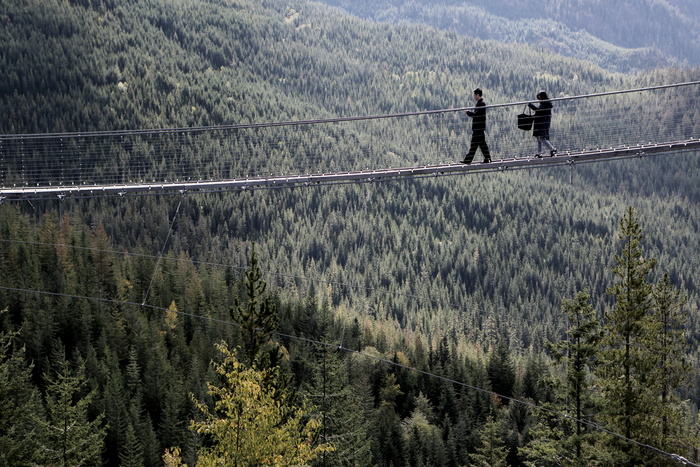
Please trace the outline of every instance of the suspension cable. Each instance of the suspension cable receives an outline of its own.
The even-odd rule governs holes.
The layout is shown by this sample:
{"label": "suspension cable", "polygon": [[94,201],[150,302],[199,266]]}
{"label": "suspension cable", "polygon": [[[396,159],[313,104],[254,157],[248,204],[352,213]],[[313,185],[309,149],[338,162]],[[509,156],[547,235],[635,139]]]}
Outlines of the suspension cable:
{"label": "suspension cable", "polygon": [[[292,126],[349,122],[429,115],[458,112],[476,109],[472,106],[465,107],[431,110],[363,116],[339,117],[333,118],[242,124],[154,129],[147,129],[77,132],[35,133],[31,134],[12,134],[0,135],[0,140],[54,138],[67,138],[113,136],[141,135],[146,134],[186,133],[212,131],[249,129]],[[548,99],[552,101],[567,101],[597,97],[658,90],[696,85],[700,85],[700,80],[680,83],[653,86],[631,89],[553,98]],[[518,106],[536,102],[532,100],[488,105],[482,108],[496,108]]]}

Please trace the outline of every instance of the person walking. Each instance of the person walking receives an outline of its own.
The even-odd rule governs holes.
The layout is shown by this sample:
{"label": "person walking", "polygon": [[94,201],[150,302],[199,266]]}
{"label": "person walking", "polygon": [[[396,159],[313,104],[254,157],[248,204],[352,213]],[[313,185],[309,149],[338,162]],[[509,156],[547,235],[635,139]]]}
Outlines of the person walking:
{"label": "person walking", "polygon": [[551,122],[552,110],[553,106],[545,91],[540,91],[536,97],[539,101],[539,107],[532,103],[528,103],[528,106],[535,111],[533,125],[533,135],[537,140],[537,150],[536,157],[541,158],[543,145],[550,149],[550,156],[554,156],[557,151],[549,140],[549,133]]}
{"label": "person walking", "polygon": [[473,91],[473,95],[476,105],[473,111],[466,111],[467,115],[472,119],[472,134],[470,150],[461,163],[470,165],[479,147],[484,157],[483,163],[490,163],[491,159],[489,149],[485,139],[486,121],[486,105],[483,98],[483,91],[478,88]]}

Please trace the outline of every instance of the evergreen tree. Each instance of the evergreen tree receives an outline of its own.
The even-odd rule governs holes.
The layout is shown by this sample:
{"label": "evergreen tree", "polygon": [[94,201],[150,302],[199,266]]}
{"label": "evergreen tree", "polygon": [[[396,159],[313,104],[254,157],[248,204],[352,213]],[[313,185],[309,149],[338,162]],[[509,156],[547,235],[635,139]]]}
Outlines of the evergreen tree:
{"label": "evergreen tree", "polygon": [[84,394],[86,381],[82,366],[75,372],[71,370],[69,361],[59,361],[56,375],[47,377],[46,404],[47,418],[45,422],[40,423],[41,437],[40,454],[44,465],[52,465],[66,467],[84,465],[96,465],[100,463],[106,430],[102,426],[102,414],[90,421],[88,414],[90,406],[97,395],[94,391]]}
{"label": "evergreen tree", "polygon": [[156,432],[151,419],[149,415],[142,418],[138,426],[134,426],[137,430],[139,440],[143,450],[144,464],[147,467],[159,467],[162,453],[162,450],[158,441]]}
{"label": "evergreen tree", "polygon": [[130,422],[125,430],[124,441],[120,450],[119,457],[121,463],[120,467],[136,467],[143,466],[144,464],[143,448],[141,442],[137,436],[133,426]]}
{"label": "evergreen tree", "polygon": [[[362,408],[363,400],[355,385],[348,378],[348,369],[349,361],[344,361],[337,348],[319,344],[314,346],[310,368],[309,384],[305,384],[307,393],[314,402],[315,406],[313,413],[322,423],[321,440],[334,446],[334,452],[325,452],[315,461],[316,465],[327,467],[336,466],[371,466],[371,451],[365,414]],[[323,342],[332,342],[332,319],[327,306],[323,306],[320,310],[314,298],[310,296],[304,301],[301,327],[307,331],[310,338],[321,338]],[[312,327],[311,320],[316,323]]]}
{"label": "evergreen tree", "polygon": [[[647,277],[656,263],[656,259],[644,257],[641,245],[644,236],[631,206],[621,220],[619,237],[622,241],[621,253],[615,256],[616,266],[612,269],[617,281],[607,290],[615,299],[615,305],[605,315],[606,320],[601,341],[600,362],[596,369],[604,399],[602,415],[606,428],[627,438],[647,443],[655,428],[652,415],[655,411],[657,394],[652,391],[654,383],[652,376],[659,356],[649,351],[655,336],[650,331],[650,315],[652,308],[652,287]],[[649,457],[635,445],[613,436],[609,444],[612,448],[611,463],[623,465],[642,465]]]}
{"label": "evergreen tree", "polygon": [[[24,349],[13,350],[13,342],[18,333],[2,333],[0,335],[0,421],[0,465],[31,465],[39,462],[36,422],[41,419],[43,414],[38,390],[31,383],[31,365],[26,365],[23,357]],[[0,315],[4,314],[8,310],[1,310]]]}
{"label": "evergreen tree", "polygon": [[405,465],[405,447],[400,418],[396,411],[396,399],[402,394],[393,372],[386,375],[384,384],[380,391],[380,403],[375,413],[372,425],[373,430],[373,451],[374,465],[399,467]]}
{"label": "evergreen tree", "polygon": [[162,404],[162,415],[159,428],[159,437],[163,446],[180,446],[184,448],[183,444],[187,433],[184,421],[187,420],[187,414],[184,407],[187,401],[186,394],[179,382],[172,382],[171,386],[165,391],[164,399]]}
{"label": "evergreen tree", "polygon": [[[236,297],[235,311],[231,311],[234,320],[241,325],[243,336],[243,351],[251,368],[256,363],[260,368],[275,367],[279,361],[278,346],[271,344],[272,335],[277,329],[279,322],[279,317],[271,297],[266,294],[267,285],[261,278],[261,270],[259,266],[254,244],[253,243],[248,271],[246,271],[244,284],[246,295],[246,300],[242,305]],[[267,347],[268,352],[264,353]]]}
{"label": "evergreen tree", "polygon": [[680,408],[680,402],[676,390],[689,384],[692,373],[687,357],[687,345],[685,337],[686,314],[683,309],[688,299],[671,286],[668,274],[664,274],[653,290],[653,302],[652,323],[657,337],[652,340],[651,347],[656,353],[657,364],[653,371],[653,377],[658,404],[658,409],[656,414],[658,427],[655,431],[654,446],[673,452],[677,452],[692,444],[685,429],[686,422]]}
{"label": "evergreen tree", "polygon": [[551,400],[552,396],[550,369],[549,362],[546,361],[543,354],[528,354],[524,367],[520,390],[515,392],[523,397],[533,400],[537,404]]}
{"label": "evergreen tree", "polygon": [[[490,354],[487,365],[487,371],[492,391],[501,396],[508,398],[512,398],[514,394],[514,389],[516,378],[514,365],[511,358],[507,343],[502,339]],[[502,402],[508,405],[509,399],[503,399]]]}
{"label": "evergreen tree", "polygon": [[362,401],[354,386],[348,381],[346,368],[336,349],[324,347],[317,352],[318,358],[312,376],[312,380],[308,392],[315,404],[314,413],[322,423],[321,438],[325,443],[333,444],[335,450],[331,452],[325,452],[316,460],[315,464],[324,466],[369,466],[371,459],[371,452],[364,411],[359,410],[362,406]]}
{"label": "evergreen tree", "polygon": [[[105,440],[105,451],[108,453],[120,453],[125,440],[126,431],[129,426],[128,414],[126,403],[125,391],[122,382],[122,375],[118,370],[110,368],[106,387],[103,389],[101,403],[107,424]],[[116,466],[120,465],[120,456],[115,455],[111,455],[107,461],[106,466]]]}
{"label": "evergreen tree", "polygon": [[567,447],[567,440],[571,438],[569,430],[564,425],[559,415],[555,413],[556,405],[545,404],[543,406],[553,411],[541,411],[537,413],[538,423],[528,431],[526,444],[521,448],[520,453],[524,459],[524,464],[528,467],[555,467],[563,465],[584,466],[588,464],[577,460]]}
{"label": "evergreen tree", "polygon": [[476,453],[470,454],[470,465],[481,467],[505,467],[508,465],[507,458],[509,450],[503,438],[502,427],[500,421],[496,420],[492,417],[489,417],[482,429],[480,435],[481,445],[477,448]]}
{"label": "evergreen tree", "polygon": [[[556,360],[565,364],[566,370],[566,400],[570,401],[571,407],[566,407],[567,413],[571,413],[575,419],[574,426],[574,432],[567,439],[563,439],[561,446],[567,457],[572,457],[579,466],[584,461],[582,447],[584,439],[589,431],[582,421],[589,418],[592,408],[591,388],[589,383],[592,369],[596,358],[600,338],[599,323],[592,307],[589,303],[589,294],[585,291],[579,291],[573,299],[563,301],[562,310],[568,318],[569,327],[566,340],[550,345]],[[569,427],[565,427],[565,432],[569,432]],[[567,452],[571,446],[573,453]]]}
{"label": "evergreen tree", "polygon": [[411,415],[404,423],[404,436],[406,440],[406,455],[408,465],[415,466],[436,466],[436,467],[448,465],[448,455],[440,428],[432,423],[433,416],[432,409],[428,400],[423,395],[419,395],[416,402],[416,408]]}

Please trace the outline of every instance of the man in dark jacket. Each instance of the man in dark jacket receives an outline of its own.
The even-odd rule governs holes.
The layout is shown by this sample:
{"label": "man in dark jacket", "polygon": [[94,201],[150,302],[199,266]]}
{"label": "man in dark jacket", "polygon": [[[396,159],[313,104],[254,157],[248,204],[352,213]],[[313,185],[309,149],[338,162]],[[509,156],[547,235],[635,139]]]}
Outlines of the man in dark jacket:
{"label": "man in dark jacket", "polygon": [[486,122],[486,105],[483,98],[483,94],[481,89],[478,88],[474,90],[473,98],[477,101],[474,111],[466,111],[467,115],[472,119],[472,136],[470,150],[461,163],[466,164],[470,164],[476,154],[477,148],[481,148],[482,153],[484,157],[483,163],[487,163],[491,162],[489,149],[487,145],[485,136]]}
{"label": "man in dark jacket", "polygon": [[542,149],[544,145],[550,149],[550,156],[554,156],[557,152],[549,140],[549,131],[551,122],[553,106],[545,91],[540,91],[536,97],[540,102],[538,107],[532,103],[528,104],[531,109],[535,111],[533,125],[533,136],[537,139],[538,147],[536,157],[542,158]]}

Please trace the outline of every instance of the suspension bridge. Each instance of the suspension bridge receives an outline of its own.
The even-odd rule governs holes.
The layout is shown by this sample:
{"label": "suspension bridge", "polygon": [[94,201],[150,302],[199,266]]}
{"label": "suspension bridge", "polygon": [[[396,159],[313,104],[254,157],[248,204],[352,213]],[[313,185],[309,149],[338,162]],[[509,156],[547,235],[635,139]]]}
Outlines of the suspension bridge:
{"label": "suspension bridge", "polygon": [[576,96],[555,97],[551,136],[558,152],[554,157],[535,158],[533,137],[516,128],[516,116],[529,101],[487,105],[488,123],[487,138],[493,155],[491,163],[459,164],[469,144],[471,122],[464,114],[470,107],[371,116],[203,127],[91,132],[0,135],[0,200],[50,199],[85,196],[124,196],[129,194],[228,191],[366,182],[544,167],[684,153],[700,151],[700,81]]}
{"label": "suspension bridge", "polygon": [[[515,126],[517,114],[529,101],[488,105],[488,142],[492,152],[492,163],[459,164],[469,146],[470,122],[463,114],[469,107],[373,116],[184,128],[0,135],[0,202],[156,193],[210,192],[369,182],[410,178],[483,173],[556,166],[573,166],[586,163],[700,152],[700,81],[577,96],[562,96],[551,99],[555,106],[552,127],[552,141],[559,151],[554,157],[536,158],[532,137]],[[627,439],[685,465],[691,463],[682,457]],[[363,168],[363,165],[394,168]],[[476,386],[471,389],[493,394]]]}

